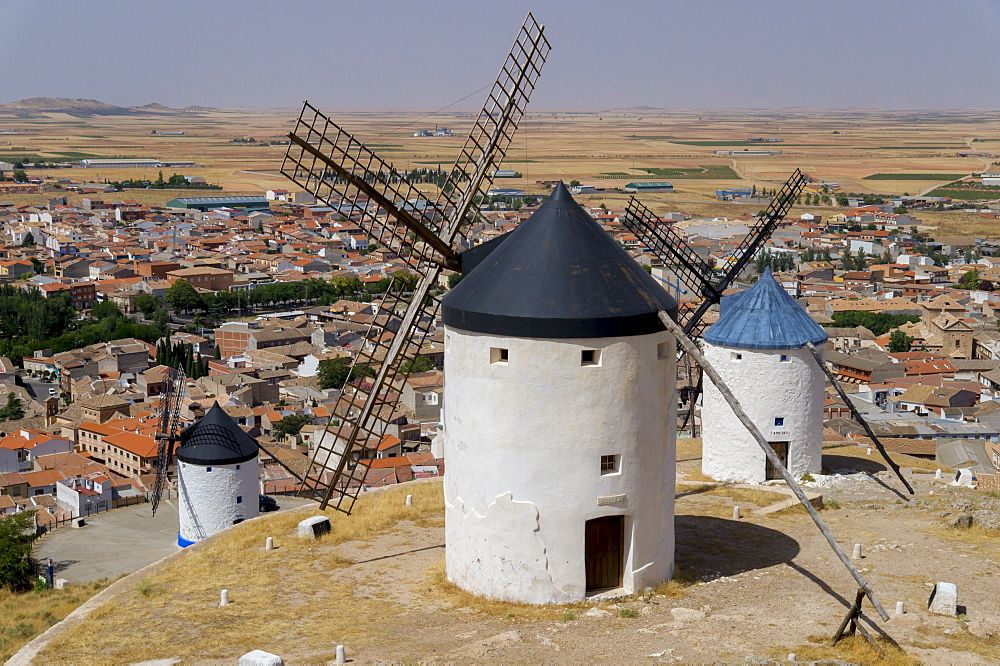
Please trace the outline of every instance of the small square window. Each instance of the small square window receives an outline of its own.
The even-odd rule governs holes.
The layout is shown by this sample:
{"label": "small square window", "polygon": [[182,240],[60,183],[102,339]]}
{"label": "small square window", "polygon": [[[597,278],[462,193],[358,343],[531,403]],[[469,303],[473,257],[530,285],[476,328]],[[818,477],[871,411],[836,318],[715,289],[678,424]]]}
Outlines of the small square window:
{"label": "small square window", "polygon": [[784,417],[776,417],[774,420],[774,425],[777,426],[783,426],[784,424]]}
{"label": "small square window", "polygon": [[783,354],[781,355],[780,356],[780,362],[788,362],[789,360],[789,356],[784,354]]}
{"label": "small square window", "polygon": [[213,467],[210,466],[206,467],[206,472],[212,472],[212,468]]}
{"label": "small square window", "polygon": [[237,496],[236,501],[237,504],[242,504],[242,496]]}
{"label": "small square window", "polygon": [[673,357],[672,356],[673,344],[666,342],[657,344],[657,360],[667,360]]}
{"label": "small square window", "polygon": [[616,454],[612,455],[601,455],[600,466],[602,475],[615,474],[619,472],[619,456]]}
{"label": "small square window", "polygon": [[732,355],[732,360],[737,361],[741,361],[742,359],[742,355],[741,353],[733,352]]}
{"label": "small square window", "polygon": [[504,348],[490,348],[490,364],[504,364],[508,363],[509,353],[508,349]]}
{"label": "small square window", "polygon": [[600,365],[600,350],[581,350],[581,366],[596,366]]}
{"label": "small square window", "polygon": [[240,470],[240,466],[238,463],[235,467],[236,470]]}

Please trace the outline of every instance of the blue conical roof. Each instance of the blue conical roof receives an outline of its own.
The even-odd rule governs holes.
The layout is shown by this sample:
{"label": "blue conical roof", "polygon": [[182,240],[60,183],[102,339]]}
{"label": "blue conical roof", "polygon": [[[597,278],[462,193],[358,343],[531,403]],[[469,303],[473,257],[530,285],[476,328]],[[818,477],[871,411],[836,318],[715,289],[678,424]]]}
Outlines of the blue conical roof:
{"label": "blue conical roof", "polygon": [[747,349],[795,349],[804,347],[808,341],[818,345],[825,342],[829,336],[784,289],[774,278],[768,268],[753,287],[722,299],[720,319],[703,334],[703,340],[714,345]]}

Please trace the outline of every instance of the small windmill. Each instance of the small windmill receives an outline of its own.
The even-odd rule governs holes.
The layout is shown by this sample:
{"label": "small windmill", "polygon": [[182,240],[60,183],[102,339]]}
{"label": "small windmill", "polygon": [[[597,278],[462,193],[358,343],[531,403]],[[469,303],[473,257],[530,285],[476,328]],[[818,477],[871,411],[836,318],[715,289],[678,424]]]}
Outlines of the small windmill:
{"label": "small windmill", "polygon": [[[304,494],[319,500],[324,508],[329,504],[349,514],[364,484],[369,467],[352,461],[354,447],[371,448],[390,427],[406,373],[404,361],[416,357],[429,333],[440,304],[432,294],[442,270],[465,271],[471,269],[473,252],[464,257],[457,247],[462,233],[478,215],[474,205],[486,193],[514,135],[550,49],[544,30],[529,12],[521,28],[465,144],[434,202],[429,200],[396,169],[306,101],[293,132],[280,172],[322,202],[337,209],[344,217],[357,223],[374,241],[396,253],[419,277],[413,289],[393,279],[368,337],[368,348],[355,357],[355,365],[363,363],[377,370],[371,381],[351,392],[345,387],[330,417],[340,425],[336,435],[319,439],[304,483]],[[479,259],[490,248],[477,249]]]}
{"label": "small windmill", "polygon": [[[774,231],[810,178],[796,169],[783,186],[772,199],[767,209],[733,253],[734,258],[721,277],[693,250],[686,240],[670,226],[660,221],[658,217],[634,197],[630,199],[623,222],[665,265],[671,266],[678,280],[697,290],[703,298],[695,308],[678,312],[678,322],[685,333],[696,338],[704,331],[703,317],[712,305],[718,303],[724,291],[732,285]],[[811,343],[808,348],[831,384],[851,411],[853,417],[864,429],[882,456],[910,494],[914,492],[897,465],[890,457],[868,423],[854,406]],[[689,407],[679,428],[685,430],[702,387],[702,374],[685,354],[686,377],[690,379],[697,371],[698,381],[682,390],[682,399]]]}
{"label": "small windmill", "polygon": [[179,439],[179,408],[186,376],[181,368],[170,367],[164,372],[163,383],[163,390],[160,396],[160,409],[158,427],[155,437],[158,445],[155,483],[151,499],[152,511],[154,517],[168,480],[168,471],[173,458],[175,445]]}

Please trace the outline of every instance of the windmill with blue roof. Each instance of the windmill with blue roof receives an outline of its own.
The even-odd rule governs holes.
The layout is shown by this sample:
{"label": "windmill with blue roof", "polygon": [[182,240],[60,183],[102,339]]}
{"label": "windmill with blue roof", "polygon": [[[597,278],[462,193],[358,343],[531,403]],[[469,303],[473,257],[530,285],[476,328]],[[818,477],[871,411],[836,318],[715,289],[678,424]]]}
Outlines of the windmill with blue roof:
{"label": "windmill with blue roof", "polygon": [[[808,348],[810,343],[823,353],[828,335],[784,289],[767,268],[753,288],[722,298],[720,318],[703,335],[705,357],[712,363],[793,476],[798,478],[807,473],[820,473],[822,465],[822,436],[825,375]],[[719,481],[756,483],[782,478],[715,386],[706,381],[702,411],[703,435],[703,473]]]}

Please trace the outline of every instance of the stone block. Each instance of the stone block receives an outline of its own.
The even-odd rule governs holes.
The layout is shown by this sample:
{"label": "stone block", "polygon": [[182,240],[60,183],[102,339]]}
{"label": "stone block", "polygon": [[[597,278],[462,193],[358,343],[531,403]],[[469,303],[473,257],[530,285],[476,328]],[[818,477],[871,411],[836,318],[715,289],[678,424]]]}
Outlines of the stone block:
{"label": "stone block", "polygon": [[283,666],[283,661],[281,657],[261,650],[255,650],[241,656],[238,662],[239,666]]}
{"label": "stone block", "polygon": [[972,527],[974,520],[973,516],[969,514],[960,514],[953,523],[956,528],[968,529]]}
{"label": "stone block", "polygon": [[929,612],[953,617],[957,616],[957,585],[952,583],[938,582],[935,585],[928,601],[928,608]]}
{"label": "stone block", "polygon": [[58,578],[54,580],[55,589],[64,589],[68,581],[62,578]]}
{"label": "stone block", "polygon": [[331,531],[331,524],[329,518],[322,516],[313,516],[298,523],[297,533],[300,538],[315,539]]}
{"label": "stone block", "polygon": [[85,519],[81,517],[71,519],[71,527],[76,528],[83,528],[86,524]]}
{"label": "stone block", "polygon": [[971,470],[967,468],[958,470],[956,474],[953,485],[972,487],[973,485],[972,479],[973,475]]}

